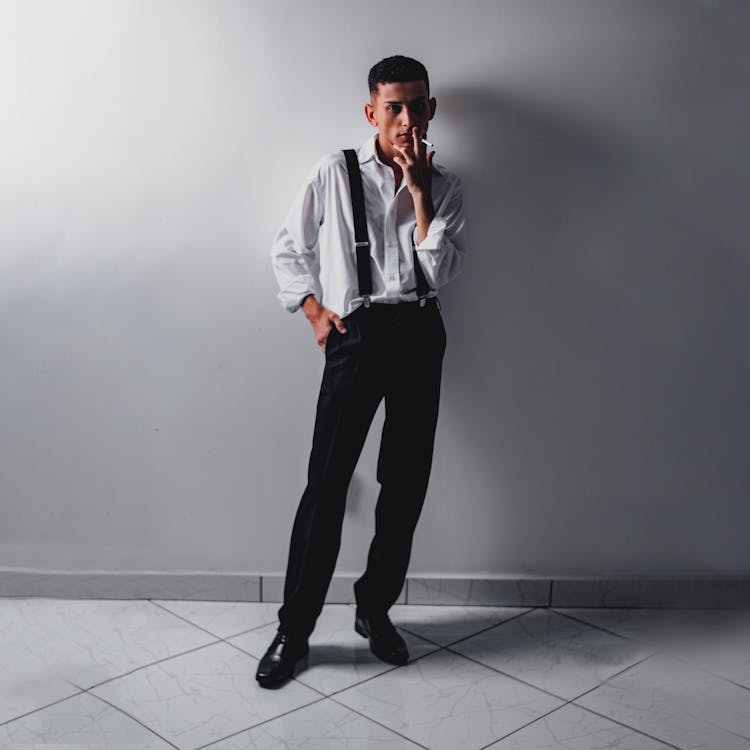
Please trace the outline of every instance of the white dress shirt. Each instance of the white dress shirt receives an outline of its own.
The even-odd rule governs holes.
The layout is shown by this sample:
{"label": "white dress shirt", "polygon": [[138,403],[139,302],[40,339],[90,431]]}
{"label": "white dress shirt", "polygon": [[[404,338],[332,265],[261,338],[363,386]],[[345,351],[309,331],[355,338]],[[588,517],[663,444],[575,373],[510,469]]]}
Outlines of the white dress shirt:
{"label": "white dress shirt", "polygon": [[[362,304],[358,283],[353,217],[346,161],[342,150],[320,158],[303,182],[271,247],[272,265],[280,290],[277,296],[284,308],[294,313],[306,295],[312,293],[322,305],[344,317]],[[376,150],[377,131],[357,149],[363,188],[370,246],[372,285],[371,301],[389,303],[417,300],[412,243],[416,241],[416,218],[413,200],[403,177],[397,191],[393,169],[382,162]],[[435,213],[423,242],[414,245],[424,274],[432,290],[427,296],[432,296],[462,270],[464,251],[463,191],[459,178],[433,161],[432,196]]]}

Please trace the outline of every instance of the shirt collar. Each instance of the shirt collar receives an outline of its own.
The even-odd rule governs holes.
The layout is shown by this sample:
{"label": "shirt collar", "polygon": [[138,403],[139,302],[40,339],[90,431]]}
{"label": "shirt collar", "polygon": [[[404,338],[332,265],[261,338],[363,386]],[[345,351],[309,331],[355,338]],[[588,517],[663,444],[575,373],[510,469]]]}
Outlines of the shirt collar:
{"label": "shirt collar", "polygon": [[362,144],[358,150],[358,159],[360,164],[363,164],[374,158],[379,163],[385,166],[377,154],[376,145],[376,141],[378,134],[377,130]]}
{"label": "shirt collar", "polygon": [[[378,133],[377,131],[369,137],[358,149],[358,160],[361,165],[373,159],[382,166],[387,167],[381,160],[377,151],[376,144]],[[441,173],[441,168],[433,161],[432,167],[436,172]]]}

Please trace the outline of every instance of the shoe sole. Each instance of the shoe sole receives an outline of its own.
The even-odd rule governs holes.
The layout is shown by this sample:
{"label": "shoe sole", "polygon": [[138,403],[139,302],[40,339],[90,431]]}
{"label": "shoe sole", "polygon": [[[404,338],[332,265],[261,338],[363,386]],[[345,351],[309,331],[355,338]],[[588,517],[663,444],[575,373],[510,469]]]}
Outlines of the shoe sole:
{"label": "shoe sole", "polygon": [[370,641],[370,648],[373,654],[378,658],[387,663],[399,666],[406,664],[409,658],[408,654],[400,658],[388,658],[385,656],[380,654],[375,650],[373,649],[372,642],[368,633],[362,628],[357,620],[355,620],[355,631],[363,637]]}
{"label": "shoe sole", "polygon": [[277,687],[291,679],[304,670],[309,666],[309,651],[306,654],[298,658],[295,662],[291,672],[273,676],[259,677],[256,674],[256,680],[262,687],[269,688]]}

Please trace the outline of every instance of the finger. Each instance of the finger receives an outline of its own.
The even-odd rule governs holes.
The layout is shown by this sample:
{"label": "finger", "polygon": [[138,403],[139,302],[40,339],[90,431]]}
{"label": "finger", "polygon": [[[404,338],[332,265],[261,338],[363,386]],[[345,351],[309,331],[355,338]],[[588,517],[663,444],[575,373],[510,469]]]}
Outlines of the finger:
{"label": "finger", "polygon": [[338,315],[334,314],[329,320],[333,323],[339,332],[344,333],[347,331],[346,327],[341,319]]}
{"label": "finger", "polygon": [[[400,154],[400,158],[408,165],[414,164],[411,158],[412,155],[409,149],[396,144],[393,145],[398,149]],[[399,157],[394,156],[394,160],[398,162]]]}
{"label": "finger", "polygon": [[420,134],[420,129],[416,126],[412,126],[413,145],[416,156],[420,156],[420,150],[423,144],[421,143]]}
{"label": "finger", "polygon": [[[401,158],[408,164],[411,164],[410,156],[412,155],[411,144],[407,146],[402,146],[398,143],[394,143],[393,146],[401,154]],[[394,155],[394,161],[396,158]]]}

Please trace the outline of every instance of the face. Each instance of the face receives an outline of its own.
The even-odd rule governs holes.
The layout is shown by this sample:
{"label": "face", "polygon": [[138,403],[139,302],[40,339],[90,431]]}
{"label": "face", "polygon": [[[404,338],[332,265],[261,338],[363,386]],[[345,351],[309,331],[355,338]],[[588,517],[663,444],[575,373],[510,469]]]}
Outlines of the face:
{"label": "face", "polygon": [[429,121],[434,115],[436,104],[435,97],[428,100],[425,81],[412,81],[395,83],[378,84],[378,92],[371,95],[371,103],[365,105],[365,113],[369,122],[379,130],[378,142],[385,155],[390,158],[398,153],[393,147],[394,143],[404,147],[411,148],[413,144],[412,127],[417,126],[420,130],[420,137],[424,137],[427,131]]}

